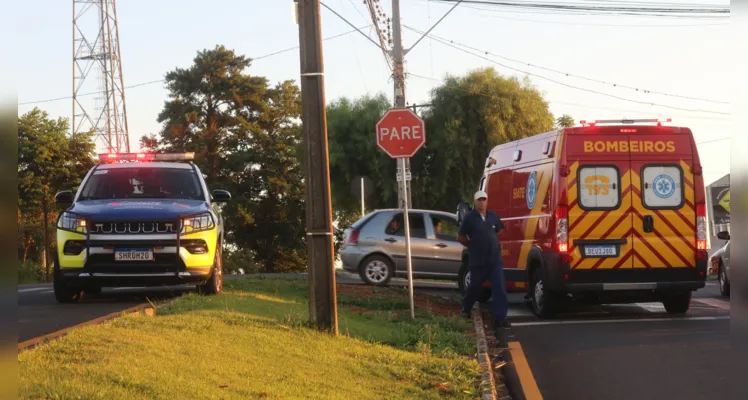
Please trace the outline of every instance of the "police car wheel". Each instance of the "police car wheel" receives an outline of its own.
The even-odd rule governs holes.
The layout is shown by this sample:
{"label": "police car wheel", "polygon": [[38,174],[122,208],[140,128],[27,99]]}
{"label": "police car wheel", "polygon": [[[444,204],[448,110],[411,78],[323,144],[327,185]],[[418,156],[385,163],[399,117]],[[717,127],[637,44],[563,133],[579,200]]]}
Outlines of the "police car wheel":
{"label": "police car wheel", "polygon": [[221,293],[223,284],[223,279],[222,256],[220,249],[217,249],[213,269],[211,275],[208,281],[203,285],[198,286],[198,291],[202,294],[211,295],[215,295]]}
{"label": "police car wheel", "polygon": [[83,289],[78,287],[69,287],[59,273],[59,268],[55,262],[53,282],[53,289],[56,300],[60,303],[75,303],[81,300],[83,293]]}
{"label": "police car wheel", "polygon": [[102,288],[99,286],[89,286],[84,288],[84,294],[87,295],[100,295],[102,292]]}

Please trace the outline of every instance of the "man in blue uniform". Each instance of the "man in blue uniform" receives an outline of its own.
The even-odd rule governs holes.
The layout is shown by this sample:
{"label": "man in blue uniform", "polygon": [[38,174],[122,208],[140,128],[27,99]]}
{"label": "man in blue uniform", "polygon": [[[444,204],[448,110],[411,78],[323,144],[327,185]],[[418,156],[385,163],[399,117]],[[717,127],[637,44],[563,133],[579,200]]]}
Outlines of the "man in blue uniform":
{"label": "man in blue uniform", "polygon": [[491,283],[494,319],[496,327],[508,327],[507,317],[508,309],[508,302],[503,271],[499,235],[504,227],[502,221],[494,211],[487,209],[487,194],[483,191],[479,191],[474,194],[475,208],[464,216],[461,222],[458,234],[458,241],[468,248],[468,259],[471,278],[462,305],[463,314],[468,317],[485,281],[490,279]]}

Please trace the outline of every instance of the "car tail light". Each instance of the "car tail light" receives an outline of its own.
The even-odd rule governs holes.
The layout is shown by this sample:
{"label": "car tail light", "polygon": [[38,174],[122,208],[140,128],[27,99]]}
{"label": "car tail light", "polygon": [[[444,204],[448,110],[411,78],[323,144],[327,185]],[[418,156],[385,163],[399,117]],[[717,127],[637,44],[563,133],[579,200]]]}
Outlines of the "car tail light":
{"label": "car tail light", "polygon": [[702,203],[696,205],[696,249],[700,251],[706,250],[706,205]]}
{"label": "car tail light", "polygon": [[556,210],[556,239],[557,249],[559,253],[566,254],[568,251],[568,207],[564,205],[559,205]]}
{"label": "car tail light", "polygon": [[358,245],[359,235],[360,231],[358,230],[352,230],[348,239],[346,243],[348,245],[354,246]]}

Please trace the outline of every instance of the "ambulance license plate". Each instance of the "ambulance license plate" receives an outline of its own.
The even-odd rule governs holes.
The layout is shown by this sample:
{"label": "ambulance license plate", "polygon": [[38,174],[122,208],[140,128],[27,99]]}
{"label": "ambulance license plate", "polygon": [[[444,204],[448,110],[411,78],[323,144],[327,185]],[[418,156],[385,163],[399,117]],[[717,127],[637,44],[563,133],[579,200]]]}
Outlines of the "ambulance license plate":
{"label": "ambulance license plate", "polygon": [[133,249],[115,249],[115,261],[153,261],[153,253],[152,249],[142,248],[137,248]]}
{"label": "ambulance license plate", "polygon": [[616,256],[616,249],[615,245],[588,245],[584,247],[584,255],[587,257],[601,257]]}

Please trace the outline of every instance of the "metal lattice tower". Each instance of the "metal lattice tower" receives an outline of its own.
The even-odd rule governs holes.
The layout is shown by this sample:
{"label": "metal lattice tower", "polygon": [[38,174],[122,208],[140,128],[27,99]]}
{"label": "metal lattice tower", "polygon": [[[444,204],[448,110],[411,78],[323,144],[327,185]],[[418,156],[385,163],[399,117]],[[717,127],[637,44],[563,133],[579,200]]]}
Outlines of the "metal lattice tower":
{"label": "metal lattice tower", "polygon": [[130,152],[125,101],[125,92],[122,69],[119,34],[115,0],[73,0],[73,108],[72,131],[73,135],[94,130],[97,151],[110,152]]}

